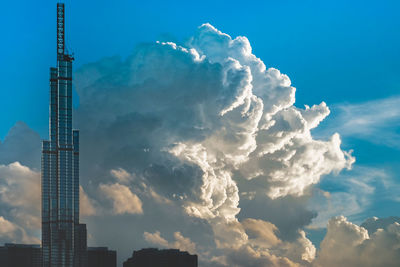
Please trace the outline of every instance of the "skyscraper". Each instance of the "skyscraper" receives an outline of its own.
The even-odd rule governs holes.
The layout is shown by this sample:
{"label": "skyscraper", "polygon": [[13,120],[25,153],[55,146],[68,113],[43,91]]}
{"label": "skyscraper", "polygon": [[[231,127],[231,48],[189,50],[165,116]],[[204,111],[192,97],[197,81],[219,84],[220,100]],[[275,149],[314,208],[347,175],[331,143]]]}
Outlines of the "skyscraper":
{"label": "skyscraper", "polygon": [[57,67],[50,68],[50,92],[49,125],[49,141],[43,141],[42,148],[42,166],[41,170],[42,188],[42,255],[43,267],[70,267],[85,266],[86,240],[86,225],[79,223],[79,130],[72,130],[72,63],[74,59],[72,55],[65,52],[65,7],[63,3],[57,3]]}

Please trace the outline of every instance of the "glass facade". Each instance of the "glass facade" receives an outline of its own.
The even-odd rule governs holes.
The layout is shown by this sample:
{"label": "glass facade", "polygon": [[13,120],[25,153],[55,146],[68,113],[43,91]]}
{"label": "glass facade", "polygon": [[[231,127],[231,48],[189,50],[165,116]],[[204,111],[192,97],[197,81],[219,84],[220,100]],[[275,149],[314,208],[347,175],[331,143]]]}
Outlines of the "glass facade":
{"label": "glass facade", "polygon": [[57,4],[57,68],[50,68],[50,75],[49,140],[43,141],[42,148],[42,253],[43,266],[71,267],[86,266],[84,258],[86,254],[86,225],[79,223],[79,131],[72,129],[72,56],[64,53],[64,4]]}

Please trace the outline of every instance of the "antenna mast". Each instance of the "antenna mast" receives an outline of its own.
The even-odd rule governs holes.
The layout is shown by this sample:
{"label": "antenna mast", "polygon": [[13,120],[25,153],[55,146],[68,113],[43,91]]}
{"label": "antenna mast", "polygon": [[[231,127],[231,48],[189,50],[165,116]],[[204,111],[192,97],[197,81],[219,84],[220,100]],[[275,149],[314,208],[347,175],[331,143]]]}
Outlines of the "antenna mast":
{"label": "antenna mast", "polygon": [[63,58],[64,54],[65,46],[65,10],[64,3],[57,3],[57,58],[58,60]]}

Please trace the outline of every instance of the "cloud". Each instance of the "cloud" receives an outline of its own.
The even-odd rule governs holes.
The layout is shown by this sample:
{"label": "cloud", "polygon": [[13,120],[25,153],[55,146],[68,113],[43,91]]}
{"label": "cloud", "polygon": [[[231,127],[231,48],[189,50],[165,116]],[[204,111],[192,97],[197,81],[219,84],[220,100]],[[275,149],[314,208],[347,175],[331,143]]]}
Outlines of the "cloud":
{"label": "cloud", "polygon": [[245,246],[240,249],[233,251],[228,251],[225,257],[224,256],[224,261],[223,266],[231,266],[236,267],[243,266],[266,267],[296,267],[300,266],[300,265],[289,260],[288,258],[276,256],[265,251],[257,251],[253,249],[249,246]]}
{"label": "cloud", "polygon": [[[0,233],[2,235],[5,242],[11,242],[40,243],[40,238],[41,220],[40,216],[41,208],[41,190],[40,173],[18,162],[14,162],[7,165],[0,165],[0,215],[2,227],[0,228],[5,229],[4,233]],[[80,189],[80,202],[82,215],[95,215],[95,210],[92,204],[92,200],[87,197],[82,187]]]}
{"label": "cloud", "polygon": [[[247,131],[237,132],[237,136],[234,150],[237,155],[231,155],[230,148],[226,146],[221,146],[225,141],[224,135],[219,135],[209,138],[218,141],[212,142],[206,152],[212,153],[214,149],[221,147],[219,152],[227,158],[225,162],[233,159],[232,165],[247,179],[259,178],[264,180],[267,193],[272,198],[281,197],[289,194],[302,195],[305,189],[310,185],[318,182],[320,177],[331,172],[338,172],[344,168],[349,168],[354,161],[349,153],[343,153],[340,149],[340,137],[334,134],[329,142],[316,141],[311,138],[310,130],[314,128],[330,113],[325,103],[301,110],[293,106],[295,89],[291,87],[289,78],[275,69],[267,69],[262,61],[251,54],[251,48],[248,41],[244,36],[233,39],[205,23],[189,43],[211,62],[217,62],[223,65],[230,63],[230,59],[234,59],[236,68],[241,67],[247,69],[249,77],[242,80],[242,91],[233,103],[223,110],[224,118],[236,127],[233,133],[245,125]],[[242,120],[230,121],[235,116],[238,111],[242,114]],[[241,136],[245,143],[238,142]],[[259,109],[262,105],[262,115]],[[208,142],[202,142],[204,146]]]}
{"label": "cloud", "polygon": [[39,239],[33,236],[28,235],[24,229],[13,223],[7,220],[2,216],[0,216],[0,242],[9,243],[9,242],[22,243],[36,244],[41,243]]}
{"label": "cloud", "polygon": [[122,168],[117,168],[119,169],[114,169],[110,171],[111,175],[116,178],[119,182],[123,183],[127,183],[131,179],[131,175],[125,170]]}
{"label": "cloud", "polygon": [[89,216],[96,215],[97,211],[94,204],[93,205],[93,200],[88,197],[82,186],[80,186],[80,200],[79,198],[80,204],[80,215],[85,216]]}
{"label": "cloud", "polygon": [[[205,242],[210,249],[214,245],[223,249],[229,245],[244,248],[249,241],[246,233],[238,217],[241,212],[241,192],[251,194],[252,198],[245,201],[259,200],[266,196],[269,208],[274,209],[280,205],[272,203],[291,203],[286,198],[302,198],[312,185],[318,183],[322,176],[351,168],[354,160],[350,152],[341,150],[341,140],[339,134],[333,134],[329,140],[315,140],[310,133],[331,112],[325,103],[303,108],[295,107],[295,90],[289,78],[276,69],[266,67],[264,63],[252,53],[250,42],[244,37],[233,38],[219,31],[209,24],[203,24],[187,43],[178,45],[170,42],[160,42],[139,45],[127,59],[109,58],[82,67],[76,74],[76,88],[80,98],[80,105],[75,114],[76,125],[81,131],[81,160],[83,184],[89,196],[95,196],[98,189],[108,196],[116,209],[117,190],[130,193],[142,201],[143,210],[147,204],[153,208],[143,214],[144,225],[152,215],[157,204],[162,208],[166,203],[183,214],[173,214],[178,217],[189,215],[211,228],[214,244]],[[294,215],[293,222],[286,223],[278,216],[270,216],[284,231],[280,234],[282,244],[302,238],[299,228],[307,224],[314,215],[299,203],[297,212],[289,212],[288,216]],[[125,197],[120,197],[124,204],[133,204]],[[254,243],[246,251],[257,251]],[[302,256],[297,252],[296,260],[303,261]],[[158,232],[167,226],[154,227]],[[200,236],[189,236],[197,242]],[[262,255],[261,251],[256,253],[247,255]],[[170,214],[165,220],[173,220]],[[114,224],[121,223],[115,218]]]}
{"label": "cloud", "polygon": [[109,184],[111,185],[102,184],[99,186],[100,190],[105,196],[106,198],[110,199],[113,203],[113,212],[116,214],[122,214],[126,213],[131,214],[143,214],[142,203],[140,199],[139,199],[137,195],[133,194],[127,186],[116,183],[117,184]]}
{"label": "cloud", "polygon": [[18,228],[12,223],[5,219],[4,217],[0,216],[0,238],[5,238],[3,237],[9,238],[13,238],[14,236],[14,232],[17,231]]}
{"label": "cloud", "polygon": [[30,128],[22,121],[18,121],[10,130],[5,138],[3,142],[0,142],[0,164],[9,164],[17,161],[26,166],[36,169],[40,169],[41,147],[41,142],[39,134]]}
{"label": "cloud", "polygon": [[398,129],[400,114],[400,96],[394,96],[388,98],[369,101],[357,104],[345,103],[334,105],[333,107],[335,115],[328,122],[322,131],[317,131],[317,135],[328,135],[333,130],[339,132],[344,136],[362,139],[377,144],[381,144],[398,149],[400,146],[400,137],[398,133]]}
{"label": "cloud", "polygon": [[290,242],[280,240],[276,234],[279,231],[277,227],[271,223],[262,220],[246,219],[242,224],[248,236],[248,241],[247,245],[256,251],[262,251],[270,253],[276,256],[283,257],[301,265],[306,265],[314,260],[316,252],[316,248],[306,236],[304,231],[300,231],[297,239]]}
{"label": "cloud", "polygon": [[262,245],[264,247],[271,247],[276,245],[280,243],[281,242],[275,234],[278,230],[276,226],[269,222],[260,220],[252,219],[247,219],[242,222],[243,226],[245,229],[250,238],[254,235],[254,240],[252,241],[256,244]]}
{"label": "cloud", "polygon": [[[288,196],[276,199],[272,199],[258,191],[253,199],[249,200],[242,197],[240,201],[241,212],[238,215],[239,220],[242,221],[249,218],[259,219],[273,223],[279,230],[276,234],[281,239],[285,241],[291,241],[296,240],[299,236],[299,231],[311,223],[313,218],[317,216],[316,212],[311,210],[309,207],[310,195],[306,195],[301,197]],[[246,185],[241,184],[240,188],[246,188]]]}
{"label": "cloud", "polygon": [[[174,233],[175,242],[169,242],[161,236],[160,231],[156,231],[153,233],[145,232],[143,236],[147,242],[166,248],[168,247],[184,249],[191,251],[197,251],[200,257],[200,264],[203,266],[302,266],[309,266],[315,257],[316,250],[311,241],[307,239],[304,232],[300,231],[298,238],[291,242],[282,241],[275,235],[278,231],[277,227],[269,222],[261,220],[251,219],[247,219],[241,222],[235,221],[229,222],[213,221],[213,226],[214,238],[216,242],[216,248],[212,249],[204,246],[198,247],[192,240],[185,238],[178,232]],[[238,255],[242,255],[242,260],[237,259]]]}
{"label": "cloud", "polygon": [[392,224],[397,223],[395,222],[400,223],[400,217],[391,216],[393,217],[383,218],[373,217],[368,219],[360,225],[368,231],[369,235],[371,235],[378,231],[380,229],[385,229]]}
{"label": "cloud", "polygon": [[378,230],[369,236],[367,229],[351,223],[343,216],[339,216],[331,219],[328,224],[327,233],[321,244],[321,249],[313,266],[322,266],[326,267],[335,266],[398,266],[400,259],[400,224],[396,222],[387,226],[383,229]]}
{"label": "cloud", "polygon": [[[106,143],[103,137],[112,138],[114,147],[94,148],[95,159],[104,154],[113,155],[112,162],[118,160],[122,150],[129,155],[119,162],[119,166],[127,169],[127,158],[139,160],[137,164],[149,165],[156,160],[177,164],[165,151],[179,159],[182,163],[199,169],[203,174],[193,176],[195,186],[203,189],[188,188],[193,195],[188,194],[187,211],[205,218],[220,216],[233,219],[238,213],[238,187],[231,175],[236,170],[242,175],[242,179],[262,179],[266,193],[273,198],[281,197],[289,194],[302,195],[307,187],[318,182],[321,176],[345,168],[349,168],[354,160],[350,155],[340,149],[340,137],[334,134],[330,141],[313,140],[310,131],[330,113],[325,103],[301,110],[293,106],[295,89],[291,87],[289,78],[273,68],[267,69],[262,61],[253,55],[248,40],[244,37],[232,38],[206,24],[201,26],[195,35],[185,47],[170,43],[143,45],[125,62],[114,60],[88,66],[77,75],[77,89],[80,96],[80,105],[77,116],[83,133],[96,129],[95,137],[89,140],[83,136],[82,142]],[[112,136],[119,132],[118,140]],[[109,165],[105,159],[98,159]]]}
{"label": "cloud", "polygon": [[206,149],[201,145],[194,145],[189,147],[184,144],[179,144],[173,148],[170,152],[180,158],[194,163],[202,169],[203,175],[202,177],[203,183],[200,189],[201,194],[200,197],[202,201],[200,202],[188,202],[186,205],[186,211],[192,215],[207,219],[212,219],[219,216],[229,221],[235,220],[235,216],[239,211],[238,205],[239,201],[238,189],[235,182],[231,178],[230,173],[224,170],[219,170],[210,166],[209,161],[213,161],[217,159],[209,159]]}
{"label": "cloud", "polygon": [[41,225],[40,216],[40,198],[41,194],[40,183],[40,174],[37,172],[27,167],[22,165],[18,161],[7,165],[0,165],[0,198],[1,202],[0,209],[2,215],[8,218],[12,218],[12,222],[28,230],[34,231],[40,229]]}
{"label": "cloud", "polygon": [[182,236],[181,232],[175,232],[174,235],[175,242],[169,242],[161,236],[159,231],[152,233],[144,232],[144,239],[148,242],[166,248],[178,248],[182,250],[186,250],[192,253],[198,253],[202,264],[206,266],[303,266],[307,266],[315,258],[315,248],[309,240],[305,237],[305,233],[301,231],[300,236],[296,242],[285,242],[279,239],[275,234],[277,230],[276,226],[268,222],[260,220],[248,219],[243,222],[231,222],[225,225],[220,223],[214,229],[216,235],[221,234],[217,239],[217,247],[223,255],[210,257],[210,251],[204,248],[196,249],[196,244],[188,238]]}
{"label": "cloud", "polygon": [[163,196],[158,193],[154,189],[143,176],[139,176],[134,173],[130,173],[121,167],[117,169],[111,169],[110,173],[116,181],[122,184],[127,186],[132,191],[136,192],[140,197],[144,197],[152,200],[159,204],[172,204],[172,201],[168,198]]}
{"label": "cloud", "polygon": [[175,232],[174,235],[175,241],[174,246],[180,249],[180,250],[187,251],[190,253],[195,254],[196,252],[196,244],[190,240],[190,238],[185,237],[179,232]]}
{"label": "cloud", "polygon": [[161,232],[157,231],[154,233],[150,233],[146,232],[145,231],[143,235],[145,240],[150,243],[161,246],[162,247],[166,248],[170,247],[169,243],[166,239],[162,238],[160,233]]}
{"label": "cloud", "polygon": [[300,232],[299,230],[300,236],[294,244],[289,243],[288,248],[288,258],[292,258],[298,262],[303,262],[303,263],[307,262],[311,263],[315,258],[316,254],[316,249],[312,242],[307,238],[305,232],[301,230]]}
{"label": "cloud", "polygon": [[196,244],[190,240],[190,239],[183,236],[180,232],[176,232],[174,233],[174,237],[175,241],[171,243],[170,243],[165,239],[162,237],[159,231],[154,232],[156,233],[150,233],[146,232],[145,231],[143,235],[145,240],[150,243],[153,244],[166,248],[172,248],[179,249],[183,251],[187,251],[192,254],[196,254]]}
{"label": "cloud", "polygon": [[28,167],[21,165],[18,161],[7,165],[0,165],[0,242],[33,243],[40,243],[39,234],[39,230],[41,226],[40,215],[40,174]]}
{"label": "cloud", "polygon": [[[241,222],[217,223],[213,227],[217,248],[222,251],[222,258],[217,258],[218,263],[224,266],[254,266],[250,264],[251,262],[255,266],[308,266],[314,260],[316,252],[316,248],[306,236],[304,231],[299,231],[298,238],[289,242],[281,240],[276,234],[279,230],[276,226],[269,222],[257,219],[248,218]],[[241,255],[245,258],[239,261],[236,255]],[[245,261],[250,263],[244,264]]]}

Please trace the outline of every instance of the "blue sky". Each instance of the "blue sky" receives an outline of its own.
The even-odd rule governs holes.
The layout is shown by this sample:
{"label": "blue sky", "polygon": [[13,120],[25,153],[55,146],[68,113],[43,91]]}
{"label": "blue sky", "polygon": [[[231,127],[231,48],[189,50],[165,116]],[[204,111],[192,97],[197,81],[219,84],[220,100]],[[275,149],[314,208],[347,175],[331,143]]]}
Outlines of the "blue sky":
{"label": "blue sky", "polygon": [[[274,67],[290,77],[293,86],[297,88],[295,106],[314,105],[325,101],[332,112],[312,133],[316,138],[327,140],[335,131],[341,135],[343,151],[352,150],[356,161],[351,170],[325,176],[315,187],[308,206],[319,213],[307,231],[311,232],[311,239],[318,244],[322,237],[318,232],[330,217],[343,214],[358,225],[371,216],[383,217],[398,216],[400,212],[400,199],[397,194],[400,189],[400,126],[400,38],[399,1],[393,1],[232,1],[121,1],[90,0],[86,1],[66,1],[67,46],[76,56],[74,70],[105,57],[118,56],[125,59],[140,43],[153,43],[158,40],[184,44],[200,25],[207,22],[233,37],[245,36],[249,39],[254,54],[269,67]],[[40,3],[25,1],[6,1],[0,10],[1,55],[0,74],[1,85],[0,112],[0,141],[3,141],[11,127],[18,121],[23,121],[39,134],[42,139],[48,139],[48,90],[49,67],[55,65],[55,1],[44,0]],[[75,106],[79,107],[78,94],[75,94]]]}

